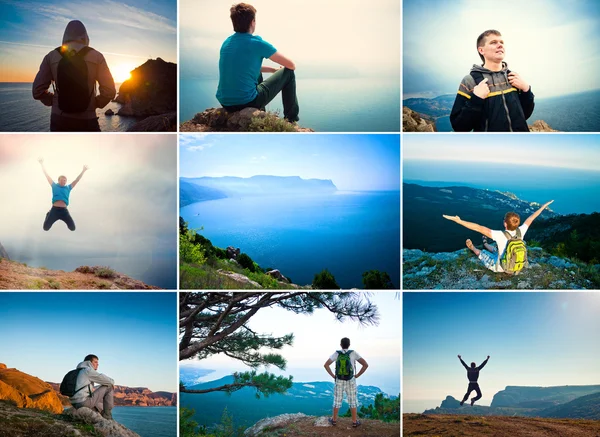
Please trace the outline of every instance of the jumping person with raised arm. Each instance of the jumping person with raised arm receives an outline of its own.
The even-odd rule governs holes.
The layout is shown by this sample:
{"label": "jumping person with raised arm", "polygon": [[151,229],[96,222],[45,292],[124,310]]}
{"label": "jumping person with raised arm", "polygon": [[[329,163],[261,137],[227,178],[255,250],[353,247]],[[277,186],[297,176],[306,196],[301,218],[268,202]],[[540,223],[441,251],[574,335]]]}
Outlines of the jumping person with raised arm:
{"label": "jumping person with raised arm", "polygon": [[[520,225],[520,216],[514,212],[507,212],[504,218],[504,231],[493,230],[481,225],[463,220],[458,216],[443,215],[443,217],[469,229],[481,233],[484,237],[484,249],[480,250],[475,247],[470,239],[466,239],[466,245],[482,262],[486,268],[495,272],[504,272],[510,274],[518,274],[527,264],[527,253],[523,238],[525,234],[533,222],[553,201],[553,199],[540,207],[537,211],[527,218],[523,225]],[[488,243],[487,238],[494,240],[497,244],[497,248]]]}
{"label": "jumping person with raised arm", "polygon": [[486,365],[490,357],[489,354],[486,359],[480,366],[476,366],[476,362],[472,362],[470,367],[462,360],[461,355],[457,355],[460,361],[467,371],[469,383],[467,391],[460,403],[461,407],[469,396],[472,391],[475,389],[477,396],[471,399],[471,405],[472,407],[477,400],[481,399],[482,395],[478,382],[479,374],[480,370]]}
{"label": "jumping person with raised arm", "polygon": [[[248,107],[262,109],[281,92],[282,96],[285,119],[291,122],[298,121],[299,107],[296,94],[295,69],[295,63],[277,50],[274,46],[254,34],[256,27],[256,9],[251,5],[243,3],[231,6],[230,15],[235,33],[226,39],[220,50],[219,69],[219,82],[216,97],[228,112],[236,112]],[[280,65],[278,69],[262,65],[263,59],[268,59]],[[273,73],[269,78],[263,81],[262,73]]]}
{"label": "jumping person with raised arm", "polygon": [[65,222],[69,230],[74,231],[76,230],[75,224],[67,208],[71,191],[79,182],[88,168],[87,164],[83,166],[83,170],[71,184],[67,185],[67,178],[61,175],[58,179],[58,183],[54,182],[46,170],[43,158],[39,158],[38,162],[40,163],[45,176],[52,189],[52,208],[46,215],[43,225],[43,230],[48,231],[57,220],[61,220]]}

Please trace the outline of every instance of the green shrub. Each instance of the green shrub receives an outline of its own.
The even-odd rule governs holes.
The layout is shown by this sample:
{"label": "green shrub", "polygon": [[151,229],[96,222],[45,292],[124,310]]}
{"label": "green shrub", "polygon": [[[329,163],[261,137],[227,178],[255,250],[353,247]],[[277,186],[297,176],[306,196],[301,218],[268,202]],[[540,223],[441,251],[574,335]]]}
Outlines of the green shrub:
{"label": "green shrub", "polygon": [[255,272],[256,271],[255,264],[251,258],[247,254],[243,253],[241,253],[236,259],[239,265],[246,269],[247,269],[251,272]]}
{"label": "green shrub", "polygon": [[256,117],[252,118],[250,125],[248,127],[248,132],[296,132],[294,125],[284,119],[278,117],[277,114],[269,113],[267,117]]}
{"label": "green shrub", "polygon": [[96,267],[94,273],[97,277],[104,278],[114,278],[116,275],[115,271],[114,271],[108,267]]}
{"label": "green shrub", "polygon": [[49,280],[48,281],[48,286],[52,289],[60,289],[61,287],[60,283],[59,282],[52,279],[51,279]]}
{"label": "green shrub", "polygon": [[364,285],[365,289],[393,289],[394,287],[389,276],[386,272],[380,272],[377,270],[370,270],[363,273],[362,276],[362,281]]}
{"label": "green shrub", "polygon": [[319,273],[315,275],[312,286],[316,289],[323,289],[328,290],[339,289],[341,288],[337,283],[332,273],[325,269]]}
{"label": "green shrub", "polygon": [[184,262],[201,265],[206,262],[206,257],[205,252],[202,247],[194,242],[198,234],[193,230],[188,230],[186,234],[180,234],[179,244],[180,260]]}

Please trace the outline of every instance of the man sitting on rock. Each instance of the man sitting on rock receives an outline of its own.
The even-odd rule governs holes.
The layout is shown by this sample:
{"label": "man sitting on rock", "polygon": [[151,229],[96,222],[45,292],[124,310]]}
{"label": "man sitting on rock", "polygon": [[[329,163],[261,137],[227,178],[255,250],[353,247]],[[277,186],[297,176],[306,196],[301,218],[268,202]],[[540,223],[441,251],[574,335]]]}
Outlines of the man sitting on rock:
{"label": "man sitting on rock", "polygon": [[478,382],[479,373],[482,368],[486,365],[490,357],[489,354],[486,359],[480,366],[476,366],[476,362],[472,362],[470,367],[462,360],[461,355],[457,355],[460,361],[467,371],[468,381],[469,379],[469,385],[467,391],[460,403],[461,407],[469,396],[472,391],[475,389],[477,396],[471,399],[471,405],[472,407],[477,400],[481,399],[482,395]]}
{"label": "man sitting on rock", "polygon": [[[276,50],[274,46],[265,41],[260,37],[253,34],[256,27],[256,8],[243,2],[230,7],[230,15],[235,33],[226,39],[220,50],[219,69],[219,83],[216,96],[219,101],[228,112],[236,112],[248,107],[264,110],[265,106],[281,91],[284,111],[284,118],[290,122],[298,121],[299,108],[296,93],[295,72],[295,66],[294,62]],[[262,66],[262,62],[266,57],[284,68],[277,68]],[[268,79],[263,81],[262,73],[273,73]]]}
{"label": "man sitting on rock", "polygon": [[[52,107],[50,123],[50,131],[100,131],[96,109],[105,107],[115,96],[116,90],[114,81],[105,59],[102,54],[89,46],[89,39],[86,28],[81,21],[73,20],[68,23],[65,29],[61,46],[48,53],[43,59],[32,86],[33,98],[41,101],[44,105]],[[52,82],[54,89],[54,93],[47,91]],[[100,85],[96,96],[96,81]]]}
{"label": "man sitting on rock", "polygon": [[[537,211],[527,218],[524,224],[520,226],[520,216],[514,212],[507,212],[504,219],[504,231],[493,230],[475,223],[462,220],[459,216],[453,216],[443,215],[443,217],[476,232],[483,234],[484,238],[484,249],[480,250],[475,247],[470,239],[466,239],[466,245],[481,261],[485,267],[494,272],[504,272],[510,274],[518,274],[527,263],[526,256],[526,250],[522,240],[532,223],[542,212],[546,208],[554,201],[552,200],[541,206]],[[486,238],[492,239],[497,243],[497,248],[489,244]],[[512,242],[516,243],[514,252],[512,249]],[[524,250],[524,253],[519,254],[519,249]],[[524,260],[520,257],[524,255]]]}
{"label": "man sitting on rock", "polygon": [[[334,426],[337,424],[338,413],[342,405],[344,392],[346,393],[347,399],[351,412],[354,429],[361,424],[357,417],[357,390],[356,379],[362,375],[368,368],[368,363],[355,351],[349,349],[351,341],[347,338],[342,338],[340,344],[341,350],[337,351],[325,362],[324,366],[329,375],[335,379],[333,417],[329,419],[329,423]],[[361,370],[356,374],[356,364],[357,360],[361,365]],[[329,366],[335,362],[336,365],[334,374]]]}
{"label": "man sitting on rock", "polygon": [[[112,411],[114,404],[114,380],[98,372],[99,360],[96,355],[90,354],[85,357],[83,362],[77,364],[77,369],[83,369],[77,374],[76,387],[76,393],[69,399],[73,407],[77,409],[83,407],[87,407],[100,413],[104,419],[113,420]],[[98,387],[94,388],[94,383],[101,385]]]}
{"label": "man sitting on rock", "polygon": [[65,222],[69,230],[75,231],[76,227],[74,222],[67,208],[69,201],[70,192],[77,184],[88,169],[88,165],[84,165],[82,172],[78,176],[70,185],[66,185],[67,179],[65,176],[59,176],[58,183],[54,182],[47,172],[44,165],[44,160],[40,157],[39,162],[48,182],[52,188],[52,192],[53,196],[52,201],[52,208],[46,215],[43,225],[43,230],[48,231],[57,220],[61,220]]}

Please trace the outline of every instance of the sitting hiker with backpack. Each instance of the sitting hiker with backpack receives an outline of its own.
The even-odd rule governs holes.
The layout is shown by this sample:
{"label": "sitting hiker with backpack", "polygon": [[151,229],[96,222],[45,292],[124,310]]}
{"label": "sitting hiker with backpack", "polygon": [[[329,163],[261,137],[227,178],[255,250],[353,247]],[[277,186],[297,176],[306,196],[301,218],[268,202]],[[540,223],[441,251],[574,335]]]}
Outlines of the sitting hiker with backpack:
{"label": "sitting hiker with backpack", "polygon": [[[72,370],[66,374],[60,386],[60,393],[68,397],[73,407],[77,409],[82,407],[86,407],[100,413],[104,419],[113,420],[112,411],[114,404],[114,380],[98,372],[99,359],[96,355],[90,354],[85,357],[83,362],[79,363],[76,369]],[[94,383],[100,384],[99,387],[94,388]]]}
{"label": "sitting hiker with backpack", "polygon": [[537,211],[527,218],[523,225],[520,225],[520,216],[514,212],[507,212],[504,219],[504,226],[505,230],[501,231],[493,230],[475,223],[462,220],[459,216],[453,216],[443,215],[443,217],[469,229],[480,233],[496,242],[497,248],[489,245],[486,238],[484,241],[484,249],[480,250],[475,247],[470,239],[466,239],[466,246],[481,260],[485,267],[494,272],[504,272],[508,274],[516,274],[520,273],[522,269],[528,265],[527,260],[527,252],[525,243],[523,239],[532,222],[553,202],[553,199],[540,207]]}
{"label": "sitting hiker with backpack", "polygon": [[[338,414],[342,404],[344,391],[346,394],[348,403],[352,414],[353,428],[357,427],[361,424],[357,417],[357,392],[356,379],[362,375],[368,367],[367,362],[355,351],[349,349],[351,341],[347,338],[342,338],[340,344],[341,350],[337,351],[325,362],[324,366],[329,375],[335,379],[333,417],[328,420],[334,427],[337,423]],[[357,360],[361,365],[361,370],[356,374],[356,364]],[[331,370],[330,365],[335,362],[335,375]]]}
{"label": "sitting hiker with backpack", "polygon": [[[50,131],[100,131],[95,108],[103,108],[115,97],[116,91],[114,81],[103,55],[89,46],[89,39],[85,26],[78,19],[68,23],[65,30],[61,46],[53,50],[44,57],[34,81],[32,89],[34,99],[39,100],[46,106],[52,106],[50,125]],[[99,85],[99,94],[96,96],[96,81]],[[54,93],[47,91],[52,83]]]}

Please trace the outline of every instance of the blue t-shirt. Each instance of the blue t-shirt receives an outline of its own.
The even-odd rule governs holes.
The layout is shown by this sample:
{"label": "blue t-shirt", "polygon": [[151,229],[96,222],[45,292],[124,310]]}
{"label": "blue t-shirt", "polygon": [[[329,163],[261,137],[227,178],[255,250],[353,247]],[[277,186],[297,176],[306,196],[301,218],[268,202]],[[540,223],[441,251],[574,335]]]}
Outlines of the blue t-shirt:
{"label": "blue t-shirt", "polygon": [[60,186],[58,183],[54,182],[52,184],[52,192],[53,196],[52,199],[52,203],[59,201],[63,201],[68,206],[69,202],[69,198],[70,192],[72,188],[70,184],[65,186]]}
{"label": "blue t-shirt", "polygon": [[256,89],[263,59],[269,58],[277,51],[275,47],[258,36],[247,33],[236,33],[225,39],[220,51],[219,70],[219,83],[216,96],[220,103],[225,106],[239,105],[248,103],[255,99],[258,93]]}

